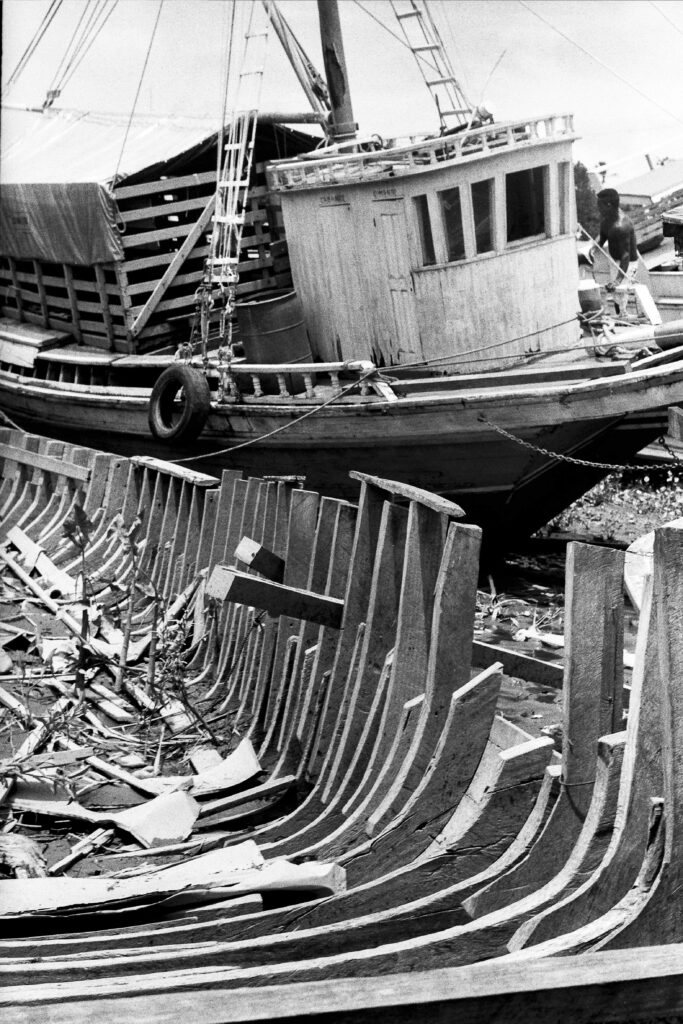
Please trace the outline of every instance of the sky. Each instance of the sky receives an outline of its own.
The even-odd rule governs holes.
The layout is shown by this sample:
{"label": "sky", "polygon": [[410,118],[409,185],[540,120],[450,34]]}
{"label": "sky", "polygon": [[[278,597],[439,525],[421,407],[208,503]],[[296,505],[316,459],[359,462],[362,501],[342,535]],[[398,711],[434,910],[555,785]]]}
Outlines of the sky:
{"label": "sky", "polygon": [[[432,0],[430,7],[459,80],[473,103],[483,104],[500,120],[573,112],[576,133],[575,157],[591,167],[604,160],[614,183],[647,170],[646,153],[654,160],[683,157],[683,90],[679,73],[683,62],[683,0]],[[119,0],[102,32],[66,84],[56,105],[88,110],[130,113],[133,105],[139,114],[200,116],[218,124],[222,107],[226,44],[232,0]],[[401,33],[389,0],[339,0],[354,114],[362,133],[392,137],[436,130],[438,123],[434,105],[410,51],[394,37]],[[57,72],[87,0],[63,0],[27,68],[8,92],[4,85],[54,0],[3,0],[3,102],[21,106],[40,106]],[[275,37],[271,36],[259,107],[271,111],[305,111],[308,105]],[[322,70],[316,0],[281,0],[280,7],[314,64]],[[248,0],[237,0],[236,24],[239,30],[249,11]]]}

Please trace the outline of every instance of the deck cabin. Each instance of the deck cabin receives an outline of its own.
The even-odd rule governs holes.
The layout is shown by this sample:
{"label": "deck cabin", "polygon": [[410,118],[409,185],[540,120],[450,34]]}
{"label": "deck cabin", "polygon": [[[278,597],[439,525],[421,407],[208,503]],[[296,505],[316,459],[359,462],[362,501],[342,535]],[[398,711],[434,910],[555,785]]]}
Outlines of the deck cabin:
{"label": "deck cabin", "polygon": [[303,304],[314,354],[322,360],[370,359],[380,366],[444,373],[472,372],[513,365],[528,354],[575,348],[578,343],[576,225],[571,148],[574,135],[571,116],[552,116],[528,121],[497,124],[369,152],[305,156],[271,162],[267,171],[270,188],[281,200],[294,283]]}
{"label": "deck cabin", "polygon": [[[62,110],[18,110],[3,108],[3,151],[0,166],[0,283],[2,315],[41,329],[49,337],[71,336],[84,346],[133,355],[186,340],[209,245],[216,181],[217,132],[199,119],[137,117],[129,127],[127,117]],[[258,126],[239,268],[238,297],[247,299],[274,289],[291,288],[291,275],[277,198],[267,196],[264,164],[272,158],[298,154],[313,147],[317,139],[267,119]]]}

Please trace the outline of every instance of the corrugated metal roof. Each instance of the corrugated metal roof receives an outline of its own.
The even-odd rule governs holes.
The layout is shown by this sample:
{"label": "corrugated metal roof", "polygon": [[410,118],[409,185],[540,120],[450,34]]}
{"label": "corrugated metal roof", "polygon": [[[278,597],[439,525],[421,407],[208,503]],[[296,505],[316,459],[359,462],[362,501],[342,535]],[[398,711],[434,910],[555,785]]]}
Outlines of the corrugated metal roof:
{"label": "corrugated metal roof", "polygon": [[156,119],[145,117],[135,117],[126,136],[128,118],[122,115],[51,109],[40,111],[2,107],[2,151],[0,155],[0,181],[4,183],[110,183],[116,173],[119,162],[118,178],[125,178],[146,168],[178,156],[206,141],[216,134],[216,125],[202,119],[167,117]]}
{"label": "corrugated metal roof", "polygon": [[617,187],[621,197],[635,196],[644,198],[654,202],[683,188],[683,160],[677,159],[672,159],[642,175],[622,182]]}

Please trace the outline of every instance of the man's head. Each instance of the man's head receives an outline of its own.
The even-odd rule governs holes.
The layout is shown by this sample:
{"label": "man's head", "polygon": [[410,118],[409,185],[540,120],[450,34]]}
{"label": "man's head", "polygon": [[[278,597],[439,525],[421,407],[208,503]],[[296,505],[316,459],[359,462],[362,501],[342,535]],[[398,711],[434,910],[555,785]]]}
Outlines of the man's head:
{"label": "man's head", "polygon": [[597,195],[598,206],[601,213],[617,212],[619,208],[619,194],[617,190],[613,188],[604,188]]}

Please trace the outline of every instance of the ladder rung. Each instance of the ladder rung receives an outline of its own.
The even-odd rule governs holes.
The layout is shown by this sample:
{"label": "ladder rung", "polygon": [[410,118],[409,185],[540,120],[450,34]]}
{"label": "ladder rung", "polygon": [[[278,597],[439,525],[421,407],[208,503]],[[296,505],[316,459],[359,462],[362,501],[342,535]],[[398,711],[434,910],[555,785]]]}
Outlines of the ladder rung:
{"label": "ladder rung", "polygon": [[411,47],[412,51],[415,53],[431,50],[439,50],[440,48],[439,44],[425,44]]}
{"label": "ladder rung", "polygon": [[223,148],[226,150],[237,150],[242,149],[243,143],[238,142],[236,143],[225,143]]}
{"label": "ladder rung", "polygon": [[440,113],[442,117],[457,115],[471,115],[472,111],[469,109],[453,109],[449,110],[441,110]]}
{"label": "ladder rung", "polygon": [[245,225],[245,218],[244,214],[234,215],[227,214],[229,215],[216,215],[212,218],[214,222],[218,223],[236,225]]}
{"label": "ladder rung", "polygon": [[447,83],[455,84],[455,79],[451,76],[445,76],[447,77],[442,77],[431,80],[426,83],[430,88],[437,85],[449,84]]}
{"label": "ladder rung", "polygon": [[239,262],[239,257],[216,257],[211,261],[214,265],[221,266],[225,266],[234,265]]}
{"label": "ladder rung", "polygon": [[218,187],[221,188],[235,187],[236,186],[240,188],[248,188],[250,183],[248,178],[243,181],[238,181],[222,180],[218,182]]}
{"label": "ladder rung", "polygon": [[412,17],[422,17],[422,12],[419,10],[411,10],[411,11],[399,13],[396,14],[397,19],[401,20],[405,18]]}

